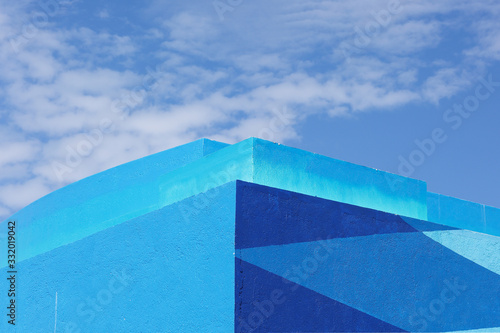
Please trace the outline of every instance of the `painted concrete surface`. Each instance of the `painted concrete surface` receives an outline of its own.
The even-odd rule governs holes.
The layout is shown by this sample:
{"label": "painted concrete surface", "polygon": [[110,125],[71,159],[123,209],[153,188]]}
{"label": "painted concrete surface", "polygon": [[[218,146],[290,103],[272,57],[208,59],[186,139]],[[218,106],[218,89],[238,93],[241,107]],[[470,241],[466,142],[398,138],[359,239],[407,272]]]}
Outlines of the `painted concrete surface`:
{"label": "painted concrete surface", "polygon": [[[52,193],[26,207],[12,216],[10,220],[17,220],[22,237],[18,245],[25,250],[19,253],[18,260],[23,260],[154,210],[221,185],[230,181],[242,180],[379,210],[425,220],[428,213],[430,221],[500,236],[500,210],[427,192],[425,182],[398,176],[258,139],[250,138],[237,144],[231,145],[203,139],[128,163],[77,182]],[[1,228],[0,233],[0,244],[4,244],[7,229]],[[47,225],[51,226],[48,234]]]}
{"label": "painted concrete surface", "polygon": [[[251,138],[221,150],[161,177],[160,184],[162,196],[161,203],[165,205],[232,180],[242,180],[339,201],[412,217],[426,219],[427,215],[427,195],[426,186],[424,182],[387,173],[281,145],[258,139]],[[388,180],[390,174],[391,179],[396,178],[400,186],[394,188]]]}
{"label": "painted concrete surface", "polygon": [[160,201],[160,205],[167,205],[199,193],[221,185],[228,182],[238,180],[253,181],[253,171],[254,167],[253,156],[253,139],[249,139],[220,150],[202,159],[193,162],[170,173],[163,175],[159,179],[159,187],[161,194]]}
{"label": "painted concrete surface", "polygon": [[425,331],[438,332],[495,328],[500,326],[500,237],[483,234],[418,220],[404,218],[391,214],[258,185],[240,182],[237,189],[236,237],[235,332],[366,332]]}
{"label": "painted concrete surface", "polygon": [[428,220],[434,222],[448,225],[479,232],[500,236],[500,209],[451,197],[429,192],[427,204],[428,210]]}
{"label": "painted concrete surface", "polygon": [[[260,184],[320,197],[406,216],[423,219],[427,218],[426,198],[427,186],[425,182],[392,174],[346,162],[286,146],[274,144],[260,139],[255,139],[254,148],[254,182]],[[397,187],[391,184],[398,183]]]}
{"label": "painted concrete surface", "polygon": [[[230,332],[234,325],[234,246],[235,182],[125,222],[75,242],[18,263],[17,332],[149,332]],[[179,209],[180,204],[193,207],[191,218],[187,223]],[[3,318],[0,322],[0,332],[14,331]],[[6,280],[2,277],[0,285],[2,291],[9,289]],[[1,277],[7,276],[5,268],[0,270]]]}
{"label": "painted concrete surface", "polygon": [[499,237],[489,235],[475,232],[468,230],[444,230],[440,231],[433,231],[423,232],[426,236],[466,258],[499,275],[500,275],[500,246]]}

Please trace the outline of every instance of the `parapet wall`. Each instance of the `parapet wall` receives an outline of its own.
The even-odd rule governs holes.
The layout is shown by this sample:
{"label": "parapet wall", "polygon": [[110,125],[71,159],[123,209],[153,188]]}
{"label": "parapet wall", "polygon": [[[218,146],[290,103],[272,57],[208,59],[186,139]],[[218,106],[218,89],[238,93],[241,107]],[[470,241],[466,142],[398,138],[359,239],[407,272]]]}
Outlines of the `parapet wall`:
{"label": "parapet wall", "polygon": [[428,198],[427,202],[428,216],[429,221],[443,224],[493,235],[500,236],[500,209],[447,196],[428,192]]}

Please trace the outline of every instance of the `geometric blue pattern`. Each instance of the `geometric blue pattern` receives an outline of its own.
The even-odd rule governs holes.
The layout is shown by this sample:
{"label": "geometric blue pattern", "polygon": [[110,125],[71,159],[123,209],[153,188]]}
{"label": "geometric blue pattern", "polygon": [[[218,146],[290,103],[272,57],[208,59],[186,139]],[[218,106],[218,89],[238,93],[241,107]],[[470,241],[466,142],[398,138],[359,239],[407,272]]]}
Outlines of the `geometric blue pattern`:
{"label": "geometric blue pattern", "polygon": [[307,288],[303,287],[272,273],[242,260],[236,258],[236,297],[241,301],[235,308],[235,332],[385,332],[403,332],[400,328],[396,327]]}
{"label": "geometric blue pattern", "polygon": [[426,236],[466,258],[500,275],[500,260],[499,256],[500,252],[500,237],[493,236],[470,231],[468,230],[450,230],[446,231],[441,231],[423,232]]}
{"label": "geometric blue pattern", "polygon": [[[245,267],[236,272],[236,283],[244,286],[236,290],[236,306],[247,315],[252,308],[244,308],[257,299],[262,300],[271,289],[284,290],[288,280],[309,291],[309,296],[303,296],[287,303],[288,314],[266,319],[266,331],[279,332],[292,331],[286,323],[295,323],[297,332],[329,332],[373,330],[364,326],[366,321],[354,319],[343,311],[333,311],[330,316],[332,328],[325,329],[324,321],[317,318],[317,312],[305,315],[315,317],[315,321],[307,322],[296,319],[304,310],[306,303],[311,302],[321,309],[327,302],[314,301],[320,295],[385,324],[407,331],[441,331],[479,330],[500,327],[500,276],[497,271],[500,266],[500,237],[468,232],[419,220],[404,218],[391,214],[248,183],[238,182],[237,190],[236,237],[236,256]],[[260,273],[248,274],[250,264],[261,269]],[[395,329],[377,327],[376,331],[390,331]],[[460,239],[465,236],[466,242],[460,246]],[[350,326],[342,326],[351,317]],[[236,318],[245,317],[236,312]],[[258,294],[263,287],[267,292]]]}
{"label": "geometric blue pattern", "polygon": [[[301,242],[312,241],[319,239],[340,238],[387,233],[417,232],[418,230],[399,216],[385,213],[375,210],[274,188],[241,181],[237,181],[236,248],[243,248]],[[432,227],[425,230],[449,230],[454,228],[431,223]]]}

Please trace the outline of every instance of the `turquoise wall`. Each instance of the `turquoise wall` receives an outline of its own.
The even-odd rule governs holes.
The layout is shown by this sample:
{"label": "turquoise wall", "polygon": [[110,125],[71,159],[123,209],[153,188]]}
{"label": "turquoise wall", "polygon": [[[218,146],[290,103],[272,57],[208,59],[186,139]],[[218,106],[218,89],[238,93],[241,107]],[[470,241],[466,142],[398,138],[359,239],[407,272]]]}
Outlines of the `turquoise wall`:
{"label": "turquoise wall", "polygon": [[[57,312],[57,332],[230,332],[234,325],[234,245],[235,183],[233,182],[207,192],[127,221],[79,240],[18,263],[16,332],[54,332]],[[207,204],[191,211],[191,219],[187,222],[180,213],[179,205],[195,207],[200,201]],[[0,332],[9,332],[14,328],[7,324],[4,313],[0,322]],[[0,284],[2,292],[8,289],[7,280],[3,277]],[[4,277],[8,275],[4,267],[0,273]],[[6,304],[6,298],[2,296],[2,304]]]}
{"label": "turquoise wall", "polygon": [[[260,139],[254,139],[254,182],[260,184],[311,195],[397,214],[423,219],[427,219],[426,196],[426,183],[413,179],[395,175],[301,150],[268,142]],[[400,184],[397,188],[392,186],[388,180],[389,176]]]}
{"label": "turquoise wall", "polygon": [[[161,205],[165,205],[232,180],[242,180],[344,202],[423,219],[427,219],[427,195],[425,182],[399,176],[357,165],[258,139],[251,138],[221,150],[165,175],[160,178],[160,187],[162,195]],[[388,176],[395,178],[400,185],[395,189],[388,180]]]}
{"label": "turquoise wall", "polygon": [[428,220],[434,222],[456,227],[498,236],[500,236],[500,209],[450,197],[429,192],[427,201],[428,213]]}

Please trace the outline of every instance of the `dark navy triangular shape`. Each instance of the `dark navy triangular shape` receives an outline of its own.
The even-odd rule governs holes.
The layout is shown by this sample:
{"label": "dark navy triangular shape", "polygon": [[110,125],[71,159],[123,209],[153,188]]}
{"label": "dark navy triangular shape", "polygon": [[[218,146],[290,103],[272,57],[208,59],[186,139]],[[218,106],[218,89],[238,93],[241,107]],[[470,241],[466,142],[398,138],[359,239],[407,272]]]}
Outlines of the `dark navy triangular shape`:
{"label": "dark navy triangular shape", "polygon": [[302,286],[300,286],[245,261],[237,258],[235,274],[235,332],[239,333],[256,332],[407,332],[351,307],[322,295]]}
{"label": "dark navy triangular shape", "polygon": [[417,232],[419,231],[404,221],[400,216],[375,210],[311,196],[256,184],[241,181],[237,181],[236,238],[236,248],[239,249],[313,241],[329,239],[354,237],[393,233]]}

